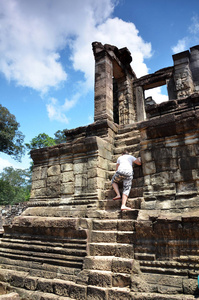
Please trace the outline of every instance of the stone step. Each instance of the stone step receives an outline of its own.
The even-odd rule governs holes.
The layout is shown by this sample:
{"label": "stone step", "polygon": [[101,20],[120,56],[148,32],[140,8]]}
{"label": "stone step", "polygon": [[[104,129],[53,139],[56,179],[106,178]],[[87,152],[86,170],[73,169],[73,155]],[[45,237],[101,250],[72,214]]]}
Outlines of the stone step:
{"label": "stone step", "polygon": [[123,273],[114,273],[110,271],[106,271],[102,270],[103,271],[97,270],[89,270],[88,277],[88,281],[89,285],[101,287],[106,287],[110,288],[115,287],[126,287],[130,288],[131,282],[131,274]]}
{"label": "stone step", "polygon": [[132,146],[138,146],[140,143],[140,137],[138,136],[131,136],[133,137],[128,137],[124,138],[116,139],[115,143],[115,147],[117,148],[130,146],[134,147]]}
{"label": "stone step", "polygon": [[129,132],[137,132],[138,134],[139,130],[137,128],[137,124],[135,123],[131,124],[123,125],[119,125],[118,130],[118,134],[123,134]]}
{"label": "stone step", "polygon": [[130,274],[133,272],[134,274],[139,273],[140,268],[139,267],[139,262],[131,258],[116,257],[111,255],[109,256],[89,256],[85,257],[84,266],[84,270],[96,270],[107,271],[111,271],[114,273],[125,273]]}
{"label": "stone step", "polygon": [[[132,187],[130,191],[129,198],[135,199],[138,198],[142,198],[143,196],[143,192],[144,188],[142,187]],[[115,197],[115,193],[113,189],[108,189],[104,191],[104,198],[107,199],[113,199]],[[122,189],[121,187],[120,192],[122,195]]]}
{"label": "stone step", "polygon": [[83,263],[83,257],[81,260],[76,259],[76,257],[70,259],[68,258],[61,258],[48,256],[47,254],[42,256],[41,254],[41,256],[30,253],[25,253],[13,250],[13,251],[5,252],[7,251],[3,252],[1,249],[0,254],[0,263],[2,258],[8,258],[6,259],[16,260],[16,264],[18,263],[20,266],[20,261],[23,260],[29,262],[31,261],[34,262],[42,264],[42,263],[60,266],[76,268],[81,268]]}
{"label": "stone step", "polygon": [[[139,156],[140,146],[139,144],[135,145],[126,145],[115,148],[114,149],[114,153],[116,160],[120,154],[121,155],[123,154],[121,153],[125,150],[128,150],[129,153],[136,157],[138,157]],[[115,159],[114,161],[116,161]]]}
{"label": "stone step", "polygon": [[[46,279],[39,277],[29,276],[29,274],[25,272],[22,272],[5,269],[0,269],[0,282],[9,282],[11,288],[15,290],[21,297],[25,296],[27,291],[30,291],[32,294],[27,293],[28,298],[21,298],[24,299],[31,299],[29,300],[38,299],[49,299],[44,297],[44,293],[48,293],[49,298],[51,295],[53,299],[60,299],[58,298],[53,298],[53,296],[60,297],[68,297],[74,299],[86,299],[87,287],[82,285],[77,284],[71,281],[67,281],[59,279]],[[43,293],[39,295],[44,298],[37,298],[37,293]]]}
{"label": "stone step", "polygon": [[22,243],[22,240],[17,242],[16,240],[3,239],[2,238],[0,251],[4,250],[9,249],[8,251],[13,249],[16,251],[21,251],[25,253],[26,252],[36,253],[40,256],[40,253],[44,253],[44,251],[52,256],[62,257],[72,256],[72,255],[76,256],[81,257],[85,256],[86,252],[86,245],[71,244],[67,245],[62,245],[62,247],[45,245],[44,243],[39,245],[37,244],[29,243],[31,242],[30,240],[28,245],[28,243],[26,244]]}
{"label": "stone step", "polygon": [[135,253],[134,255],[135,259],[142,261],[154,261],[156,259],[156,255],[155,254],[141,253]]}
{"label": "stone step", "polygon": [[7,294],[5,289],[4,291],[4,287],[1,287],[1,291],[0,296],[1,294],[0,299],[3,300],[20,300],[19,294],[15,292],[8,293]]}
{"label": "stone step", "polygon": [[116,243],[104,243],[106,242],[95,243],[91,242],[93,243],[90,243],[90,255],[93,256],[98,256],[96,255],[103,256],[109,256],[113,255],[117,257],[130,258],[132,258],[134,254],[133,246],[132,244]]}
{"label": "stone step", "polygon": [[158,209],[164,211],[176,212],[177,211],[185,212],[186,213],[188,209],[189,212],[198,210],[199,209],[199,205],[198,196],[193,198],[185,199],[181,198],[181,199],[170,200],[175,196],[176,198],[176,195],[171,195],[168,190],[168,192],[164,192],[164,194],[161,194],[161,192],[153,193],[153,195],[146,194],[145,192],[143,193],[145,200],[144,204],[143,209],[148,210],[154,209],[155,206],[157,210]]}
{"label": "stone step", "polygon": [[48,249],[38,250],[36,251],[30,248],[30,249],[18,250],[19,248],[9,247],[9,244],[6,248],[5,245],[0,249],[0,256],[12,256],[12,255],[16,257],[17,255],[22,256],[30,256],[30,259],[38,259],[42,258],[45,260],[53,259],[51,260],[55,261],[54,260],[73,262],[82,262],[83,259],[86,254],[86,251],[82,251],[81,249],[81,252],[74,250],[67,252],[65,250],[65,254],[63,254],[48,252]]}
{"label": "stone step", "polygon": [[85,218],[87,211],[93,209],[94,211],[97,207],[98,202],[96,200],[95,203],[86,205],[74,205],[64,205],[60,204],[60,206],[53,207],[49,206],[50,207],[46,206],[30,207],[24,211],[23,216],[30,216],[44,218],[48,218],[49,216],[53,218],[57,218],[62,219],[60,218],[72,219]]}
{"label": "stone step", "polygon": [[[7,284],[1,282],[1,285],[4,286],[5,289],[13,290],[15,291],[6,295],[0,296],[0,299],[3,300],[16,300],[20,299],[27,300],[76,300],[73,298],[69,297],[65,297],[56,295],[49,293],[44,293],[36,291],[31,291],[23,289],[18,288],[16,287],[14,288],[9,285],[5,285]],[[19,295],[18,297],[14,298],[13,294]]]}
{"label": "stone step", "polygon": [[[121,300],[125,299],[126,300],[146,300],[150,299],[157,300],[190,300],[195,299],[195,296],[191,295],[183,295],[185,294],[176,295],[176,294],[175,290],[173,294],[169,294],[166,292],[163,294],[162,292],[158,293],[152,293],[139,292],[141,293],[135,292],[135,293],[131,291],[131,289],[126,287],[122,288],[117,287],[107,288],[102,287],[88,286],[88,298],[86,299],[93,300],[101,299],[106,300],[114,300],[116,299]],[[143,290],[146,287],[142,287]]]}
{"label": "stone step", "polygon": [[0,257],[1,265],[2,269],[3,268],[19,271],[28,272],[31,276],[35,276],[39,277],[48,278],[54,279],[55,278],[67,280],[74,280],[79,272],[80,272],[82,268],[81,264],[81,268],[73,267],[68,267],[60,265],[54,265],[46,263],[41,264],[41,261],[37,262],[34,260],[13,259],[5,257]]}
{"label": "stone step", "polygon": [[133,209],[132,211],[121,211],[121,209],[119,208],[117,209],[100,210],[92,211],[88,212],[87,215],[88,218],[103,219],[109,220],[112,219],[119,219],[135,220],[137,219],[138,211],[137,209]]}
{"label": "stone step", "polygon": [[[105,200],[99,200],[99,209],[109,210],[110,209],[120,209],[121,205],[121,199],[117,200],[112,200],[112,197],[111,199]],[[140,198],[129,198],[127,202],[129,207],[131,207],[133,209],[140,209],[142,200],[141,196]],[[115,196],[115,193],[111,195]]]}
{"label": "stone step", "polygon": [[[80,299],[84,300],[99,299],[107,300],[124,299],[130,300],[134,299],[141,300],[155,299],[156,300],[191,300],[196,298],[193,294],[194,289],[197,289],[197,280],[193,280],[189,278],[182,278],[178,276],[165,276],[164,277],[158,275],[154,276],[150,274],[145,274],[140,277],[137,274],[131,277],[127,274],[120,273],[112,274],[112,278],[110,278],[111,272],[106,270],[103,277],[103,271],[97,272],[94,270],[89,270],[88,275],[88,281],[91,283],[87,286],[69,281],[54,279],[44,279],[40,277],[31,276],[25,272],[18,272],[6,269],[2,270],[0,268],[0,284],[10,291],[15,291],[20,295],[21,299],[32,300],[47,300],[56,299],[60,300],[73,299]],[[116,263],[116,270],[119,266]],[[96,284],[101,285],[96,287]]]}
{"label": "stone step", "polygon": [[25,264],[28,262],[20,260],[20,265],[16,265],[16,260],[4,259],[1,258],[1,266],[3,270],[5,268],[10,269],[16,271],[24,272],[28,272],[30,276],[43,277],[41,278],[52,279],[56,279],[54,278],[70,281],[76,281],[77,275],[81,270],[81,267],[80,269],[76,268],[63,267],[59,266],[52,266],[52,265],[45,264],[42,266],[43,270],[42,268],[41,270],[41,264],[34,262],[29,262],[28,267]]}
{"label": "stone step", "polygon": [[132,131],[127,131],[123,132],[119,131],[115,137],[115,141],[117,141],[123,139],[127,139],[132,137],[136,138],[140,138],[140,134],[138,130],[132,130],[134,131],[130,130]]}
{"label": "stone step", "polygon": [[10,243],[15,244],[15,243],[24,245],[24,240],[26,245],[46,246],[58,248],[61,247],[64,249],[76,249],[85,250],[87,245],[87,240],[83,240],[75,239],[71,238],[71,239],[51,238],[43,236],[40,240],[35,239],[31,236],[25,235],[24,234],[23,239],[17,238],[7,238],[7,235],[4,235],[4,238],[0,241],[3,243]]}
{"label": "stone step", "polygon": [[117,288],[111,287],[113,288],[103,287],[97,287],[93,285],[89,285],[88,288],[87,295],[87,299],[90,300],[108,300],[123,299],[127,300],[128,298],[129,300],[132,298],[129,298],[130,289],[128,288],[123,288],[115,287]]}
{"label": "stone step", "polygon": [[[151,274],[143,274],[142,277],[142,283],[145,282],[146,291],[153,293],[157,293],[158,292],[164,294],[168,293],[168,296],[175,294],[180,294],[183,300],[185,295],[186,294],[197,295],[198,293],[197,284],[198,286],[197,278],[193,279],[188,276],[183,276],[180,274],[171,275],[169,274],[153,274],[149,273]],[[138,281],[136,277],[137,276],[132,276],[132,291],[133,291],[137,290],[138,286]]]}
{"label": "stone step", "polygon": [[176,293],[167,295],[169,294],[157,293],[152,293],[140,292],[142,293],[135,292],[131,292],[131,298],[125,298],[131,300],[131,299],[136,300],[190,300],[195,299],[195,296],[191,295],[179,294],[181,295],[176,295]]}
{"label": "stone step", "polygon": [[180,263],[193,264],[198,263],[199,261],[199,249],[195,251],[193,252],[195,252],[193,256],[193,253],[189,253],[191,254],[187,256],[188,255],[182,255],[178,257],[174,257],[173,259],[178,262]]}
{"label": "stone step", "polygon": [[199,271],[199,268],[198,261],[194,263],[190,264],[190,262],[185,263],[181,263],[176,261],[157,261],[155,260],[153,261],[139,260],[140,265],[140,269],[145,273],[169,274],[178,275],[178,274],[183,276],[188,275],[193,277],[191,278],[197,278],[197,275]]}
{"label": "stone step", "polygon": [[99,242],[112,243],[133,243],[135,240],[135,233],[132,231],[95,231],[93,230],[91,234],[91,242],[95,242],[95,243]]}
{"label": "stone step", "polygon": [[122,231],[134,231],[135,229],[135,220],[119,220],[112,219],[108,220],[93,220],[92,225],[93,230],[96,230],[103,231],[107,230],[112,231],[110,230],[117,231],[115,230]]}

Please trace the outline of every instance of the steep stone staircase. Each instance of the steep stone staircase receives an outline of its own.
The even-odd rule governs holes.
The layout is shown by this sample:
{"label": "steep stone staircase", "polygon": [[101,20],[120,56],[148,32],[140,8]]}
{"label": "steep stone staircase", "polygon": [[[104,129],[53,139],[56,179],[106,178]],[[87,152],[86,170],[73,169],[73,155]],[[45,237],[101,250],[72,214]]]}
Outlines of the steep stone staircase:
{"label": "steep stone staircase", "polygon": [[[112,200],[115,194],[111,187],[110,180],[115,171],[116,160],[123,150],[128,149],[135,157],[139,156],[139,133],[134,125],[128,126],[120,128],[116,137],[113,158],[109,165],[107,176],[105,195],[104,200],[84,200],[76,205],[75,200],[60,208],[52,207],[44,212],[54,217],[49,217],[43,214],[42,210],[33,217],[34,208],[27,209],[21,217],[15,219],[11,227],[7,226],[4,236],[1,240],[0,255],[1,266],[0,273],[0,284],[6,292],[15,290],[23,300],[74,299],[86,300],[145,299],[175,299],[188,300],[195,299],[193,288],[197,289],[196,284],[196,275],[199,269],[196,263],[198,252],[195,257],[185,257],[177,258],[172,261],[159,260],[153,252],[141,247],[137,242],[136,233],[137,219],[143,203],[143,182],[142,167],[134,166],[134,177],[128,204],[133,210],[124,212],[120,211],[121,200]],[[184,280],[189,276],[190,280]]]}

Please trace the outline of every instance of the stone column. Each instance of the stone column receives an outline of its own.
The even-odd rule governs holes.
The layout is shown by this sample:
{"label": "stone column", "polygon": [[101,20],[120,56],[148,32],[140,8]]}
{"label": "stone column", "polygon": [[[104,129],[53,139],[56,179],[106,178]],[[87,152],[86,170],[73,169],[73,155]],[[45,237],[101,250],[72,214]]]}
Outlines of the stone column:
{"label": "stone column", "polygon": [[194,88],[197,93],[199,90],[199,45],[198,45],[191,48],[190,49],[191,53],[190,60],[190,67],[192,72],[192,76],[194,84]]}
{"label": "stone column", "polygon": [[177,99],[183,98],[188,96],[192,94],[194,90],[192,76],[189,63],[190,55],[189,51],[186,51],[173,55],[174,67],[174,78],[176,89]]}
{"label": "stone column", "polygon": [[98,121],[104,119],[108,119],[113,122],[113,71],[112,60],[109,54],[104,50],[101,51],[93,53],[95,54],[95,106],[94,121]]}
{"label": "stone column", "polygon": [[145,107],[144,102],[144,95],[143,88],[141,86],[137,86],[136,89],[136,104],[137,118],[137,122],[142,121],[146,119]]}
{"label": "stone column", "polygon": [[119,124],[131,124],[135,122],[135,117],[136,115],[133,102],[133,97],[132,78],[129,76],[127,75],[118,79],[117,78],[118,90],[118,100],[119,120]]}

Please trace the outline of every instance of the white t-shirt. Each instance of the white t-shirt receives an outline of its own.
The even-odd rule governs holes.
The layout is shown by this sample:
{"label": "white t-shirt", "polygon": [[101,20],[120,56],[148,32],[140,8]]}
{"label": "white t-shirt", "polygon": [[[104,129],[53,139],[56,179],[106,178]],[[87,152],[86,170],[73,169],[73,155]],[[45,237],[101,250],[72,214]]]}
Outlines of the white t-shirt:
{"label": "white t-shirt", "polygon": [[120,156],[117,161],[117,164],[119,164],[118,171],[122,171],[124,170],[132,172],[133,170],[133,162],[137,159],[133,156],[128,154],[123,154],[125,155]]}

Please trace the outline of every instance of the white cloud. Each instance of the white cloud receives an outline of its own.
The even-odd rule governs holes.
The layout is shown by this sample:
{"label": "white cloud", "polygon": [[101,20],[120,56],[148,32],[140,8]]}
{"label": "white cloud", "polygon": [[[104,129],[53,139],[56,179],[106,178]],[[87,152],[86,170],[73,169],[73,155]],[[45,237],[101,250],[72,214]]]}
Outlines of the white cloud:
{"label": "white cloud", "polygon": [[72,47],[73,51],[72,52],[71,58],[75,70],[80,70],[84,73],[87,82],[88,88],[93,88],[94,68],[94,59],[93,54],[91,50],[91,43],[95,41],[101,42],[103,44],[111,44],[116,46],[119,48],[127,47],[131,53],[133,58],[132,67],[138,78],[139,77],[148,73],[148,69],[144,61],[145,58],[149,58],[152,54],[151,53],[151,44],[145,42],[139,35],[138,31],[133,23],[129,23],[117,18],[108,18],[104,23],[94,27],[91,26],[86,28],[86,30],[82,30],[82,34],[73,42]]}
{"label": "white cloud", "polygon": [[114,7],[114,1],[108,0],[95,1],[91,0],[61,0],[57,1],[47,0],[36,0],[32,1],[20,0],[8,0],[0,2],[0,70],[8,80],[13,80],[19,85],[32,88],[44,93],[51,87],[57,87],[61,82],[66,81],[67,77],[66,71],[61,63],[59,55],[59,51],[68,45],[82,33],[82,26],[85,31],[87,29],[81,24],[87,24],[87,27],[94,27],[99,23],[103,22],[111,13]]}
{"label": "white cloud", "polygon": [[199,19],[197,15],[196,15],[192,17],[192,23],[189,27],[189,32],[192,34],[197,35],[199,32]]}
{"label": "white cloud", "polygon": [[0,172],[2,172],[5,167],[9,167],[13,165],[7,160],[0,157]]}
{"label": "white cloud", "polygon": [[68,124],[69,123],[69,119],[66,117],[65,113],[73,107],[75,106],[80,97],[80,93],[79,95],[78,93],[73,96],[72,100],[65,99],[65,101],[63,105],[61,105],[57,99],[53,98],[51,98],[49,102],[46,106],[48,114],[49,119],[52,121],[58,121],[62,123]]}
{"label": "white cloud", "polygon": [[185,51],[187,48],[187,43],[188,41],[186,37],[178,41],[177,45],[172,47],[172,49],[173,53],[179,53]]}
{"label": "white cloud", "polygon": [[199,20],[198,15],[194,15],[191,20],[191,24],[188,28],[188,35],[184,36],[182,39],[178,40],[177,44],[171,48],[173,52],[174,53],[178,53],[182,52],[186,50],[188,50],[188,48],[193,46],[199,43],[198,32],[199,34]]}
{"label": "white cloud", "polygon": [[163,94],[164,92],[162,91],[162,87],[158,87],[156,88],[155,88],[148,90],[145,91],[145,98],[149,97],[151,96],[153,100],[157,103],[159,103],[163,102],[168,101],[168,95]]}
{"label": "white cloud", "polygon": [[105,43],[115,44],[118,47],[128,47],[134,58],[133,67],[139,76],[147,73],[147,68],[144,62],[144,58],[151,56],[151,45],[143,41],[138,32],[134,24],[125,22],[117,18],[112,19],[110,18],[116,4],[116,0],[103,0],[99,1],[87,0],[61,0],[57,1],[47,0],[40,1],[40,0],[29,1],[25,0],[8,0],[0,2],[0,16],[1,21],[0,34],[0,69],[4,74],[8,80],[14,80],[18,85],[30,87],[43,93],[47,91],[51,87],[57,87],[61,82],[66,81],[67,77],[66,70],[60,59],[59,52],[67,46],[70,47],[72,63],[75,69],[84,73],[88,88],[93,88],[94,66],[94,60],[91,47],[91,43],[96,40]]}
{"label": "white cloud", "polygon": [[43,93],[48,92],[51,87],[58,88],[63,81],[67,89],[67,80],[68,76],[66,67],[63,63],[60,50],[67,49],[74,71],[82,71],[82,81],[76,83],[76,94],[62,104],[57,100],[52,98],[46,106],[50,120],[56,120],[67,124],[69,120],[66,114],[68,110],[75,106],[80,96],[94,89],[94,58],[91,46],[92,42],[97,41],[114,45],[120,48],[127,47],[130,51],[133,58],[132,67],[138,77],[148,73],[148,69],[143,59],[151,57],[151,44],[143,40],[134,24],[120,19],[111,17],[118,0],[102,0],[98,1],[88,0],[61,0],[57,1],[51,0],[36,0],[32,1],[22,0],[7,0],[0,2],[0,70],[8,80],[14,80],[17,85],[31,88]]}

